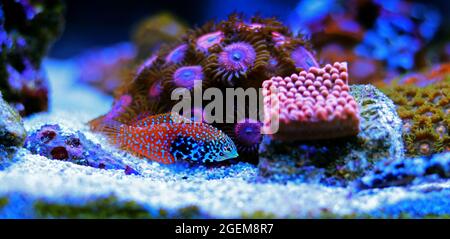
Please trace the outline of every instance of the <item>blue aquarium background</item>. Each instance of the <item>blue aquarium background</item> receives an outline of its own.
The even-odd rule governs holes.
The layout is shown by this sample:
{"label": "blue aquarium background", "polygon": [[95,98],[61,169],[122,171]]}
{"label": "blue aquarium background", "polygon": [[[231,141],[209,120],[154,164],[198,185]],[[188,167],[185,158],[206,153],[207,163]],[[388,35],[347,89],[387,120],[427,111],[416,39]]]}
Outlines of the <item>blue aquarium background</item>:
{"label": "blue aquarium background", "polygon": [[[229,1],[225,0],[165,1],[49,0],[43,1],[7,0],[1,6],[0,19],[0,218],[367,218],[448,218],[450,214],[450,54],[450,2],[435,0],[287,0],[283,1],[265,0]],[[358,112],[358,133],[350,137],[310,139],[287,142],[260,135],[255,123],[229,129],[226,125],[221,129],[229,135],[244,128],[245,135],[230,136],[243,156],[223,162],[207,164],[183,162],[168,165],[143,158],[112,143],[106,134],[96,131],[92,125],[122,113],[133,99],[135,93],[125,94],[125,82],[146,72],[157,54],[165,54],[185,40],[183,34],[202,35],[201,26],[211,20],[218,22],[225,20],[234,12],[250,22],[251,17],[275,18],[288,29],[289,39],[301,39],[300,63],[292,69],[278,64],[273,72],[284,72],[279,81],[295,79],[293,74],[317,64],[317,73],[327,66],[349,77],[345,85]],[[346,128],[331,124],[328,135],[337,135]],[[268,35],[278,36],[269,29]],[[295,58],[293,53],[283,58]]]}
{"label": "blue aquarium background", "polygon": [[[199,0],[194,2],[188,1],[178,1],[150,2],[135,0],[125,3],[102,0],[93,2],[83,0],[79,1],[69,0],[66,17],[67,21],[64,34],[51,50],[50,56],[60,58],[69,57],[89,47],[102,46],[129,40],[132,27],[144,18],[162,11],[169,11],[185,21],[191,26],[199,26],[212,19],[221,20],[226,18],[232,12],[242,12],[249,16],[257,14],[267,17],[276,17],[291,28],[295,32],[301,31],[308,32],[308,25],[323,18],[330,12],[345,12],[345,8],[340,4],[347,1],[331,0],[316,1],[310,0],[299,1],[293,0],[285,0],[281,1],[269,0],[228,1],[222,0],[217,1]],[[435,0],[428,1],[418,0],[413,2],[417,3],[416,12],[425,16],[429,21],[421,27],[432,36],[439,31],[439,39],[443,40],[446,35],[448,39],[449,32],[448,27],[449,21],[444,14],[450,10],[450,5],[447,1]],[[381,0],[376,2],[388,9],[395,10],[396,3],[403,2],[399,0],[385,1]],[[400,24],[409,24],[398,18]],[[97,29],[102,29],[101,33]]]}

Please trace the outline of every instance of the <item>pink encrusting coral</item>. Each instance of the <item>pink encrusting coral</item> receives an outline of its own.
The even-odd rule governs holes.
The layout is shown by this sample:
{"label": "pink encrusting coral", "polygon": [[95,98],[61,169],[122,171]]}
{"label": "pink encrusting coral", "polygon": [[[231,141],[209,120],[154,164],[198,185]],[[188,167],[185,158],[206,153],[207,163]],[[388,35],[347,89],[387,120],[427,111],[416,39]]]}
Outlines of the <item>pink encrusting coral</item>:
{"label": "pink encrusting coral", "polygon": [[[273,136],[273,138],[295,140],[308,140],[325,139],[356,135],[359,130],[359,115],[358,106],[352,95],[349,92],[347,67],[347,63],[339,63],[337,62],[332,65],[328,64],[322,68],[312,67],[307,71],[302,71],[298,74],[293,74],[289,77],[284,77],[277,76],[263,82],[264,108],[265,119],[274,119],[274,116],[278,116],[279,122],[279,130]],[[274,101],[278,102],[278,107],[274,107]],[[271,121],[265,121],[266,126]]]}

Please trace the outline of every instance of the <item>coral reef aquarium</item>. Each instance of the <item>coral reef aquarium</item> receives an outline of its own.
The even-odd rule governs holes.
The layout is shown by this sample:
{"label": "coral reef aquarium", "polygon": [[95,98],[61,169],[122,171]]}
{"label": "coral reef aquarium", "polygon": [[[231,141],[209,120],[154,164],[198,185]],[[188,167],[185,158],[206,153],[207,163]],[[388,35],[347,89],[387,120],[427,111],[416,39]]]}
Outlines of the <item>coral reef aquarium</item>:
{"label": "coral reef aquarium", "polygon": [[[233,1],[217,0],[181,1],[148,1],[0,0],[0,218],[7,219],[421,219],[450,217],[450,34],[450,2],[433,0],[339,0]],[[268,231],[270,227],[254,226],[252,230]]]}

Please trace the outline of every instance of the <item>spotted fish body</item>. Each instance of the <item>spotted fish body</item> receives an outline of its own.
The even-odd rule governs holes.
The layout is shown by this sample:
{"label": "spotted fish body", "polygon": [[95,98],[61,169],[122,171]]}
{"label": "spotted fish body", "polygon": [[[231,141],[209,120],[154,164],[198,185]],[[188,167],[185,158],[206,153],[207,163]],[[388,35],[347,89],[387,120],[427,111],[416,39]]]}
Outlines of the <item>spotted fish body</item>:
{"label": "spotted fish body", "polygon": [[203,163],[207,162],[222,161],[228,159],[238,157],[236,147],[231,139],[221,131],[207,124],[194,122],[177,115],[169,114],[163,114],[154,116],[145,117],[139,120],[133,122],[129,125],[117,125],[109,128],[108,134],[113,142],[122,148],[132,152],[137,155],[166,164],[170,164],[179,161],[191,161]]}

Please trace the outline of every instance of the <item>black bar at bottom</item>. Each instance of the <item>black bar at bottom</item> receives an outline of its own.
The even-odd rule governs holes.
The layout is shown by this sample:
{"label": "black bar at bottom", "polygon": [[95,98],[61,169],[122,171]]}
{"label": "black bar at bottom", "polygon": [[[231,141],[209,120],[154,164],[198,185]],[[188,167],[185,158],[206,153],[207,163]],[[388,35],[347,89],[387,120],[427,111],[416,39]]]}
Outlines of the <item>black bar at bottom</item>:
{"label": "black bar at bottom", "polygon": [[391,229],[398,232],[403,236],[412,235],[416,236],[423,232],[430,238],[433,233],[445,235],[450,225],[449,220],[275,220],[235,220],[230,220],[0,220],[0,231],[4,232],[9,231],[13,232],[16,237],[22,233],[31,233],[35,236],[41,233],[47,237],[55,236],[59,238],[69,236],[83,238],[92,238],[96,235],[103,239],[110,235],[125,238],[137,237],[142,238],[199,239],[203,238],[240,239],[255,238],[262,239],[285,238],[334,238],[343,236],[350,237],[364,238],[368,236],[384,238],[391,234]]}

